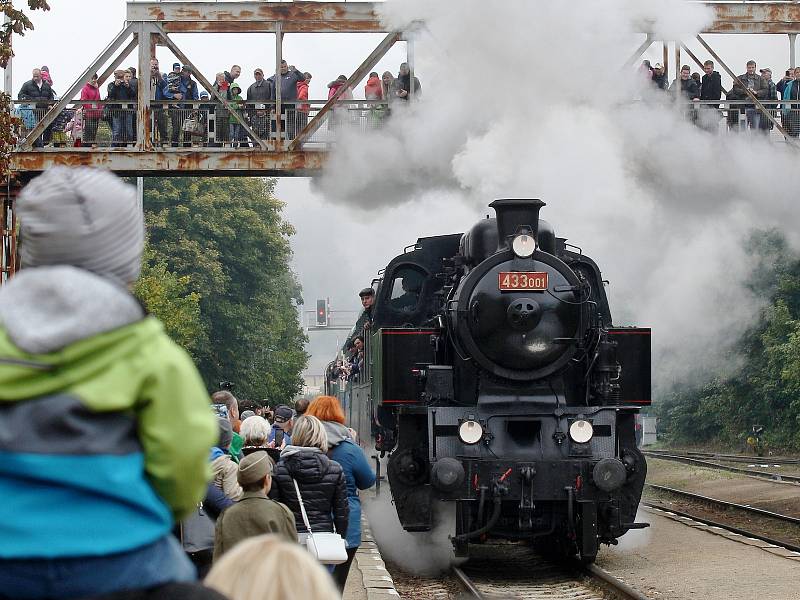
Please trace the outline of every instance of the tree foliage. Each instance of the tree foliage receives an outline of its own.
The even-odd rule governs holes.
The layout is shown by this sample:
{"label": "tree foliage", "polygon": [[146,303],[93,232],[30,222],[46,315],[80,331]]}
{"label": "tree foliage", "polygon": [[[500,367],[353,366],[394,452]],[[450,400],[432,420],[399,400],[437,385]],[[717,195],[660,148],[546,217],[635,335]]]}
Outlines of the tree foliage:
{"label": "tree foliage", "polygon": [[775,230],[755,232],[750,239],[748,249],[758,262],[751,288],[767,302],[758,323],[743,331],[736,349],[730,353],[730,362],[736,366],[731,375],[708,382],[700,386],[689,386],[674,390],[658,407],[661,430],[673,441],[684,443],[713,442],[742,446],[753,425],[765,425],[768,443],[772,446],[793,449],[800,449],[800,256],[793,252],[783,236]]}
{"label": "tree foliage", "polygon": [[200,329],[191,348],[207,385],[213,390],[223,380],[235,382],[237,395],[254,398],[267,398],[273,403],[289,401],[302,387],[302,372],[308,360],[304,347],[306,339],[299,322],[298,306],[302,304],[301,289],[289,267],[291,252],[289,239],[295,230],[282,218],[282,203],[274,197],[274,180],[215,178],[153,178],[145,180],[144,204],[151,247],[156,258],[153,265],[162,265],[166,271],[188,278],[187,290],[199,295]]}
{"label": "tree foliage", "polygon": [[202,340],[203,334],[200,316],[200,294],[191,290],[189,276],[180,276],[168,269],[166,260],[158,255],[149,243],[145,249],[142,272],[134,288],[134,293],[146,307],[149,313],[160,319],[171,338],[187,350],[190,354],[195,355]]}

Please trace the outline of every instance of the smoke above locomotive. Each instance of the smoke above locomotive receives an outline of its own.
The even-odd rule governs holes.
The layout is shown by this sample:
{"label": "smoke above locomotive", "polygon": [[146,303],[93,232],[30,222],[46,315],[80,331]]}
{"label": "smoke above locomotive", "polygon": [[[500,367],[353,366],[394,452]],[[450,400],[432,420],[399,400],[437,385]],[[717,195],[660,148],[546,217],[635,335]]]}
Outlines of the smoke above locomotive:
{"label": "smoke above locomotive", "polygon": [[[636,416],[641,406],[650,404],[650,329],[614,326],[600,270],[593,260],[563,238],[539,214],[545,203],[537,199],[499,199],[490,204],[497,216],[477,222],[467,233],[422,238],[388,264],[375,284],[375,301],[367,315],[368,327],[355,333],[364,343],[344,344],[349,357],[330,364],[327,381],[330,392],[340,396],[353,424],[362,432],[370,431],[377,451],[388,454],[388,480],[400,522],[408,532],[432,530],[437,502],[456,503],[456,521],[452,541],[457,555],[468,555],[470,545],[493,537],[534,541],[544,550],[594,561],[600,543],[612,544],[629,529],[647,526],[634,521],[646,474],[646,462],[637,447]],[[338,368],[347,359],[354,369]]]}

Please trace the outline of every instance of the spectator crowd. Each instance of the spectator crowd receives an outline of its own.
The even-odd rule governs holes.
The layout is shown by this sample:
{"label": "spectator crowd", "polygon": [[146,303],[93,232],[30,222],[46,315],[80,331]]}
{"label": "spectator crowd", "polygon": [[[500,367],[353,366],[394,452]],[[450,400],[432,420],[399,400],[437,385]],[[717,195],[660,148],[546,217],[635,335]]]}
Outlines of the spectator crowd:
{"label": "spectator crowd", "polygon": [[210,397],[189,356],[168,338],[158,320],[147,315],[128,290],[139,274],[144,242],[143,216],[133,188],[106,171],[86,168],[53,167],[24,187],[19,199],[24,269],[0,289],[0,447],[5,459],[0,467],[0,485],[6,506],[0,516],[0,598],[95,598],[106,600],[197,598],[240,600],[332,600],[340,597],[361,539],[361,501],[358,493],[373,486],[376,476],[336,397],[324,396],[270,408],[267,401],[237,400],[229,383]]}
{"label": "spectator crowd", "polygon": [[[151,131],[155,145],[178,147],[197,144],[214,146],[249,147],[277,135],[279,127],[285,139],[294,139],[308,124],[310,114],[309,91],[312,75],[282,61],[279,72],[267,77],[261,67],[253,70],[253,82],[244,91],[238,80],[242,72],[241,66],[235,64],[228,70],[217,73],[210,89],[201,91],[190,66],[173,63],[170,71],[163,73],[156,58],[150,61],[150,104],[152,111]],[[53,145],[94,146],[98,143],[98,130],[104,121],[111,131],[111,147],[124,147],[134,144],[137,138],[138,77],[135,67],[115,70],[102,98],[100,77],[95,73],[80,91],[81,103],[62,112],[35,142],[35,146]],[[421,84],[415,76],[412,83],[409,65],[403,62],[396,77],[387,70],[380,78],[376,72],[371,73],[364,88],[364,100],[354,105],[352,89],[346,85],[347,77],[342,75],[328,84],[328,101],[336,96],[339,103],[332,112],[328,122],[329,129],[334,129],[350,118],[366,119],[370,126],[379,126],[390,114],[395,102],[407,102],[412,96],[421,94]],[[19,91],[17,112],[25,129],[32,130],[56,99],[48,67],[32,70],[32,77]],[[278,95],[281,103],[280,115],[276,115]]]}
{"label": "spectator crowd", "polygon": [[[757,63],[750,59],[745,66],[745,72],[737,77],[731,89],[726,91],[722,85],[721,75],[717,72],[713,61],[707,59],[703,65],[704,74],[692,73],[689,65],[682,65],[677,79],[669,83],[663,66],[659,63],[651,65],[650,61],[644,60],[639,69],[639,73],[654,89],[672,94],[687,104],[686,115],[692,122],[712,132],[717,131],[723,113],[728,129],[732,131],[750,130],[768,135],[778,121],[791,137],[800,137],[800,67],[789,67],[780,81],[774,83],[772,70],[768,67],[757,69]],[[723,93],[727,99],[722,100]]]}

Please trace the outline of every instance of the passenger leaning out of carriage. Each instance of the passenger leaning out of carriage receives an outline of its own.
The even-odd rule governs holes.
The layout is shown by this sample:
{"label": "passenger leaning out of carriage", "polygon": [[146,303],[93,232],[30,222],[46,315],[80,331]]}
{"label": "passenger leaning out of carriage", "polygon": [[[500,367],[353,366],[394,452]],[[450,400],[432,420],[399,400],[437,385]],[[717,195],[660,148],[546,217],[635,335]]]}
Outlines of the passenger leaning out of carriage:
{"label": "passenger leaning out of carriage", "polygon": [[373,288],[370,287],[362,289],[359,293],[360,300],[363,308],[363,311],[356,324],[355,331],[359,331],[372,328],[371,327],[373,306],[375,297],[375,292]]}
{"label": "passenger leaning out of carriage", "polygon": [[294,426],[291,445],[284,446],[276,467],[270,497],[288,506],[294,515],[295,523],[300,539],[304,542],[308,531],[304,524],[298,497],[298,490],[313,532],[335,532],[344,537],[348,532],[349,507],[345,476],[341,466],[327,456],[328,444],[326,432],[320,420],[312,416],[303,416],[298,418]]}
{"label": "passenger leaning out of carriage", "polygon": [[318,418],[324,426],[328,443],[328,456],[341,465],[346,479],[349,509],[348,527],[346,536],[347,548],[347,562],[335,566],[333,576],[340,591],[344,589],[352,561],[361,542],[361,505],[358,491],[367,489],[373,486],[376,480],[376,476],[363,450],[356,443],[354,432],[345,425],[345,416],[338,399],[330,396],[320,396],[313,401],[308,409],[307,414]]}
{"label": "passenger leaning out of carriage", "polygon": [[11,598],[84,598],[193,579],[196,572],[171,533],[174,521],[189,515],[206,491],[209,449],[218,435],[205,387],[190,357],[168,337],[159,321],[147,315],[129,289],[139,276],[144,244],[144,219],[134,188],[108,172],[87,168],[72,169],[53,166],[23,189],[18,202],[23,270],[0,289],[0,451],[4,455],[0,469],[0,533],[0,596]]}

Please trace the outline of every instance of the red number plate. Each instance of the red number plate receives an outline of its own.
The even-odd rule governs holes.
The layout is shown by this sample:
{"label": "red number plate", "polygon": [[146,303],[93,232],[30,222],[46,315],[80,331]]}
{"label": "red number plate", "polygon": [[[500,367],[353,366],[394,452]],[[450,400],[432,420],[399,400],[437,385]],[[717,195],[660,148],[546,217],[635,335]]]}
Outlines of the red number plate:
{"label": "red number plate", "polygon": [[545,291],[548,287],[548,272],[499,272],[498,279],[499,290],[504,291]]}

